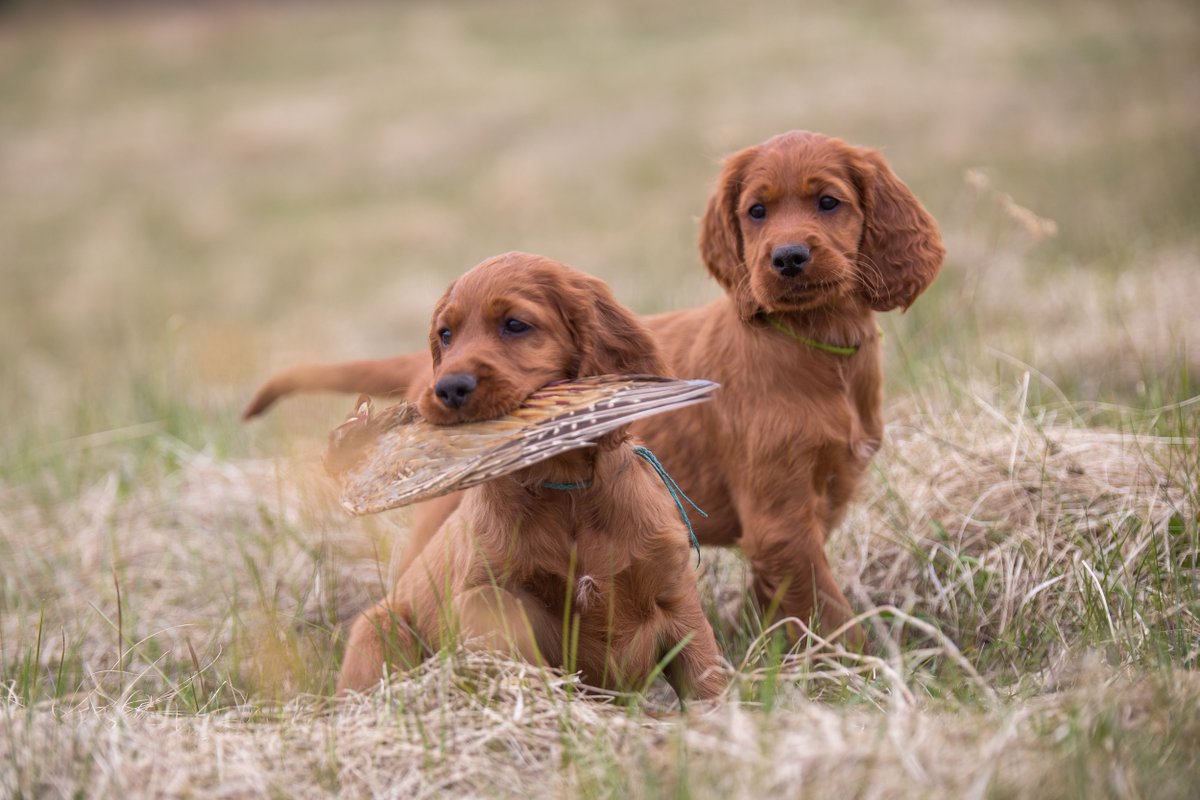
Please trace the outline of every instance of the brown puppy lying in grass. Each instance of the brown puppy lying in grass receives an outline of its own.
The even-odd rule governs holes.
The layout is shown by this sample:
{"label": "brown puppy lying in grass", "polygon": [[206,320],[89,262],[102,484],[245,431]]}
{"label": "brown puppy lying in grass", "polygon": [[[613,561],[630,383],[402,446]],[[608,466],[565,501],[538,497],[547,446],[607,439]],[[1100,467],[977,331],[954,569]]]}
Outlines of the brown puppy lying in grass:
{"label": "brown puppy lying in grass", "polygon": [[[711,698],[721,693],[726,681],[714,635],[702,609],[690,555],[689,534],[671,495],[654,469],[634,453],[634,444],[623,430],[605,436],[594,448],[569,452],[458,494],[462,501],[399,578],[395,590],[353,623],[338,682],[339,692],[369,690],[390,668],[410,666],[453,639],[513,653],[533,663],[580,671],[588,684],[640,690],[668,655],[665,674],[679,695]],[[446,425],[501,416],[515,410],[533,391],[559,380],[609,374],[662,374],[665,370],[651,337],[634,316],[616,302],[605,283],[545,258],[512,252],[483,262],[454,282],[435,308],[431,329],[432,375],[419,392],[418,409],[429,422]]]}
{"label": "brown puppy lying in grass", "polygon": [[[848,646],[860,647],[863,631],[849,623],[853,612],[829,568],[824,549],[883,436],[881,343],[875,313],[910,306],[939,273],[944,253],[936,223],[878,152],[805,131],[793,131],[729,156],[701,221],[700,250],[707,268],[727,295],[703,307],[666,313],[645,319],[674,377],[712,379],[723,386],[713,402],[637,424],[634,429],[671,467],[677,480],[711,515],[695,524],[702,544],[741,546],[754,570],[754,592],[761,606],[806,621],[816,619],[827,636],[843,629]],[[249,419],[289,392],[321,389],[384,394],[404,392],[427,381],[428,363],[419,353],[387,359],[300,367],[283,371],[266,382],[244,411]],[[412,558],[456,501],[453,495],[420,508],[406,558]]]}

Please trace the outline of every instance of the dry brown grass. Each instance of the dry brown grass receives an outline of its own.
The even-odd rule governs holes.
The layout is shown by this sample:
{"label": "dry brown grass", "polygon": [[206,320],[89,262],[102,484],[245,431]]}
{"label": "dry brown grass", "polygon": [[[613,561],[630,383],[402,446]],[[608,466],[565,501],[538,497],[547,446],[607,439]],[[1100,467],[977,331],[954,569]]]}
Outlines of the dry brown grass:
{"label": "dry brown grass", "polygon": [[[1072,796],[1092,785],[1112,796],[1184,797],[1194,787],[1195,771],[1163,772],[1161,781],[1146,787],[1135,760],[1142,748],[1151,751],[1193,744],[1177,738],[1182,728],[1195,737],[1195,724],[1163,704],[1164,698],[1194,708],[1200,691],[1192,673],[1173,674],[1151,684],[1129,682],[1098,671],[1082,685],[1011,709],[949,714],[897,711],[884,717],[864,710],[839,710],[799,699],[769,716],[737,703],[691,713],[685,722],[630,715],[622,708],[563,697],[568,681],[531,675],[527,667],[475,656],[454,662],[434,661],[385,692],[329,709],[324,701],[298,700],[268,713],[228,711],[192,719],[129,710],[101,715],[89,710],[19,715],[5,719],[6,742],[19,748],[1,786],[17,792],[69,795],[82,786],[93,796],[379,796],[384,797],[613,795],[648,798],[679,792],[728,797],[847,793],[865,797]],[[1100,728],[1098,747],[1077,754],[1069,744],[1079,731]]]}
{"label": "dry brown grass", "polygon": [[[4,707],[0,755],[11,791],[64,794],[81,785],[102,796],[196,793],[203,796],[361,794],[390,796],[626,794],[655,797],[685,784],[704,796],[754,797],[781,791],[845,792],[874,796],[1068,795],[1089,786],[1131,796],[1147,788],[1146,752],[1185,769],[1156,788],[1159,797],[1182,793],[1194,776],[1200,685],[1193,675],[1200,632],[1194,597],[1177,584],[1195,581],[1196,537],[1172,533],[1172,519],[1197,514],[1197,471],[1179,455],[1195,452],[1196,441],[1099,430],[975,394],[909,412],[896,408],[877,472],[832,550],[838,570],[876,627],[879,656],[853,657],[816,643],[792,654],[772,655],[770,637],[739,641],[735,614],[724,614],[726,653],[738,678],[727,700],[675,716],[664,693],[653,693],[650,705],[580,695],[576,681],[484,655],[465,653],[433,660],[376,696],[338,703],[296,692],[329,690],[335,624],[382,590],[374,530],[341,517],[310,462],[218,462],[192,453],[173,482],[114,501],[115,477],[103,480],[75,501],[57,504],[51,521],[29,506],[21,524],[30,541],[59,542],[58,548],[12,548],[24,595],[55,597],[40,624],[62,632],[85,680],[82,692],[30,705],[13,693]],[[727,552],[708,552],[705,570],[709,590],[736,610],[742,595],[745,565]],[[4,642],[31,642],[43,608],[4,616]],[[113,568],[124,590],[123,651],[118,659],[115,629],[96,618],[117,619]],[[1145,672],[1150,652],[1193,643],[1168,659],[1184,669]],[[38,673],[48,681],[58,668],[59,644],[47,641]]]}

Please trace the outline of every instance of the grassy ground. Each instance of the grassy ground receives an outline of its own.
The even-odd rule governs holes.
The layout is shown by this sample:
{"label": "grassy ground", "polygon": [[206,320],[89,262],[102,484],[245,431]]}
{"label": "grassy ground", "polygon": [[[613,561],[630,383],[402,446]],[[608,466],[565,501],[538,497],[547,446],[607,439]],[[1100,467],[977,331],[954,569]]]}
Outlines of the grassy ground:
{"label": "grassy ground", "polygon": [[[480,2],[153,10],[0,19],[0,795],[409,796],[906,796],[1185,797],[1200,783],[1200,434],[1197,228],[1200,211],[1200,16],[1190,3],[932,4],[592,4],[577,9]],[[301,398],[250,428],[236,423],[237,407],[269,369],[302,360],[388,354],[420,345],[431,304],[451,277],[496,251],[541,252],[606,278],[624,302],[644,312],[700,303],[717,292],[697,263],[694,228],[723,153],[797,126],[880,147],[942,223],[950,253],[942,277],[908,314],[887,316],[888,440],[829,554],[881,644],[872,658],[837,658],[817,641],[787,654],[742,605],[746,568],[736,552],[705,552],[702,574],[734,682],[727,701],[678,713],[660,688],[646,698],[582,699],[573,680],[480,655],[447,654],[375,697],[339,704],[328,699],[338,660],[337,626],[385,585],[405,515],[346,520],[319,479],[315,452],[346,400]]]}

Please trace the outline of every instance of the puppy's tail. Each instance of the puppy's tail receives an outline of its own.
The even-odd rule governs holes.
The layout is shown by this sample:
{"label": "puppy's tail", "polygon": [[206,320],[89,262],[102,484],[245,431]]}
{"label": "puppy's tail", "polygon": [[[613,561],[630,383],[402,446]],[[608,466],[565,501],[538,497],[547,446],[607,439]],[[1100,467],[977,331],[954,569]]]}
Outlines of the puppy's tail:
{"label": "puppy's tail", "polygon": [[337,363],[300,365],[288,368],[276,373],[260,386],[242,412],[242,420],[249,420],[263,413],[278,400],[292,393],[321,391],[388,396],[404,394],[412,387],[428,380],[431,372],[430,357],[426,350],[383,359],[350,361]]}

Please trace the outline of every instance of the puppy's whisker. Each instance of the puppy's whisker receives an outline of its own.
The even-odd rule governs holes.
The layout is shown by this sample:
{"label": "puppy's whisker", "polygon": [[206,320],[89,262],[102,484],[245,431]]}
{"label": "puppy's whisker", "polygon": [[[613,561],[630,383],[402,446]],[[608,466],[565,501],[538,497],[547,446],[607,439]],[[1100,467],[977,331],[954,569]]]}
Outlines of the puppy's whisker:
{"label": "puppy's whisker", "polygon": [[856,266],[853,279],[859,287],[869,290],[882,284],[884,277],[883,272],[870,256],[860,253],[848,255],[848,259]]}

